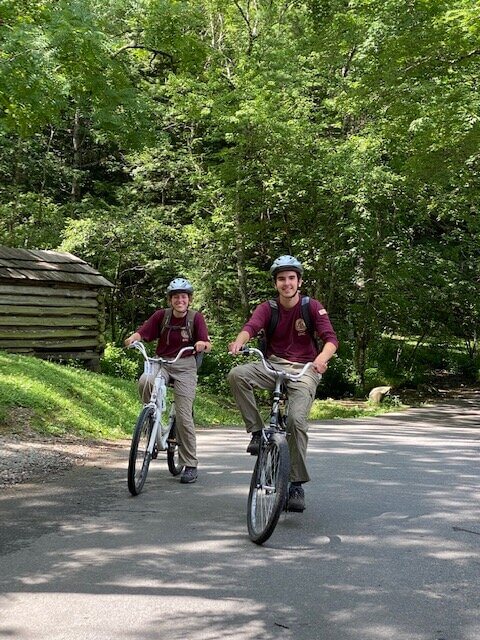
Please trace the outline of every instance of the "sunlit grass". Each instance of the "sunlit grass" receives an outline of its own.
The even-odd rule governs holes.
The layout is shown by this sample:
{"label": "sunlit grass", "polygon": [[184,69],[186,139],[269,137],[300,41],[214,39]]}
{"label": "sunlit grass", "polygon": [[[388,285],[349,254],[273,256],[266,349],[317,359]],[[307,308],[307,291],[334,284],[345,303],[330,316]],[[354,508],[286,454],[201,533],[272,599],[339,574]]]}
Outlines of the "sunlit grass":
{"label": "sunlit grass", "polygon": [[0,409],[4,419],[8,410],[14,421],[15,417],[12,413],[16,407],[28,408],[31,416],[30,426],[39,432],[52,435],[73,434],[82,437],[114,439],[124,437],[130,432],[138,410],[135,386],[132,382],[114,379],[87,371],[51,363],[30,357],[0,354]]}
{"label": "sunlit grass", "polygon": [[[15,422],[15,408],[28,408],[30,427],[41,433],[58,436],[69,434],[84,438],[101,439],[118,439],[130,436],[141,406],[136,383],[30,357],[0,353],[0,423],[5,423],[8,414],[10,422]],[[215,398],[211,395],[198,392],[195,404],[195,420],[198,425],[232,425],[241,423],[239,414],[233,407],[233,401]]]}
{"label": "sunlit grass", "polygon": [[[72,435],[83,438],[100,439],[122,439],[130,436],[141,406],[138,395],[136,382],[111,377],[68,366],[56,364],[30,357],[0,353],[0,426],[6,429],[6,422],[15,426],[15,430],[21,432],[22,422],[28,414],[28,426],[41,433],[56,436]],[[195,403],[195,423],[201,427],[242,425],[243,421],[231,397],[215,396],[198,388]],[[385,405],[354,404],[350,405],[329,400],[325,401],[315,400],[309,419],[316,420],[326,420],[338,418],[352,418],[375,415],[399,408]],[[262,413],[268,414],[268,407],[264,401]]]}

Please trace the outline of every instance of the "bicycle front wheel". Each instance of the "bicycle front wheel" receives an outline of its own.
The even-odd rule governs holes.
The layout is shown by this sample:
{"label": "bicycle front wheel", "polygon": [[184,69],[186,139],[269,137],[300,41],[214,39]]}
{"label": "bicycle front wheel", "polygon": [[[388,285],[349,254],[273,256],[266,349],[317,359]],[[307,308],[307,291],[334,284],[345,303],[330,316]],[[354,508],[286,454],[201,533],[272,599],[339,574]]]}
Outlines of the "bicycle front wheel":
{"label": "bicycle front wheel", "polygon": [[167,441],[167,460],[168,468],[170,472],[174,477],[180,474],[183,468],[179,461],[179,447],[176,434],[176,420],[177,419],[173,418],[173,422]]}
{"label": "bicycle front wheel", "polygon": [[154,411],[152,407],[144,407],[138,418],[132,438],[128,468],[128,486],[130,493],[134,496],[138,495],[142,490],[146,480],[151,459],[151,455],[147,450],[154,423]]}
{"label": "bicycle front wheel", "polygon": [[262,444],[251,480],[248,502],[247,520],[249,537],[256,544],[263,544],[272,534],[278,521],[280,514],[284,507],[287,494],[290,460],[288,445],[284,436],[275,432],[266,444]]}

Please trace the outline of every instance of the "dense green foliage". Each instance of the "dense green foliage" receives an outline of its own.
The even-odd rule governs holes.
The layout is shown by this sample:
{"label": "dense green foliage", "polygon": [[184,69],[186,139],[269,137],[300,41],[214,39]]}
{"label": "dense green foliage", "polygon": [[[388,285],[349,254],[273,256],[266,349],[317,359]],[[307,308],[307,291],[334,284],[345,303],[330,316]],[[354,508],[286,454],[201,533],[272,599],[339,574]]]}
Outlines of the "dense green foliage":
{"label": "dense green foliage", "polygon": [[[110,338],[117,343],[163,301],[166,282],[177,273],[190,277],[196,286],[196,306],[204,310],[218,349],[223,351],[254,304],[272,293],[266,271],[274,256],[295,253],[306,265],[304,290],[324,301],[343,344],[341,386],[367,388],[372,369],[378,369],[381,336],[413,336],[418,344],[461,347],[474,377],[478,368],[479,263],[480,75],[480,6],[467,0],[321,0],[107,0],[101,4],[86,0],[2,0],[0,8],[0,243],[14,246],[67,249],[88,260],[116,285],[108,301]],[[420,350],[395,350],[395,376],[410,372]],[[220,375],[210,368],[210,381],[221,385]],[[222,373],[225,357],[215,355]]]}

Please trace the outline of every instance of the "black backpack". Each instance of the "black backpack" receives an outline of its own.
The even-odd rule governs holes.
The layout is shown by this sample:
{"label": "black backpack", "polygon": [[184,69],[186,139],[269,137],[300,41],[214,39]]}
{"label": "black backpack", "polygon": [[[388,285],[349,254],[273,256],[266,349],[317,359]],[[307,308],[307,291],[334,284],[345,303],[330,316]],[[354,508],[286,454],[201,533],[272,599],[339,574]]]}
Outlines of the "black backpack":
{"label": "black backpack", "polygon": [[[179,330],[187,330],[190,343],[194,341],[193,333],[194,319],[197,311],[190,309],[188,309],[185,319],[185,326],[171,325],[171,321],[173,310],[170,306],[165,311],[162,321],[160,331],[160,335],[162,335],[166,329]],[[195,353],[195,356],[198,370],[200,368],[203,358],[204,352]]]}
{"label": "black backpack", "polygon": [[[279,317],[279,312],[278,301],[275,299],[270,299],[268,302],[270,306],[271,312],[269,324],[266,330],[262,329],[258,335],[258,346],[264,355],[266,355],[268,345],[277,326]],[[311,338],[314,343],[317,350],[319,353],[321,345],[313,323],[310,311],[310,296],[302,296],[301,301],[301,314]]]}

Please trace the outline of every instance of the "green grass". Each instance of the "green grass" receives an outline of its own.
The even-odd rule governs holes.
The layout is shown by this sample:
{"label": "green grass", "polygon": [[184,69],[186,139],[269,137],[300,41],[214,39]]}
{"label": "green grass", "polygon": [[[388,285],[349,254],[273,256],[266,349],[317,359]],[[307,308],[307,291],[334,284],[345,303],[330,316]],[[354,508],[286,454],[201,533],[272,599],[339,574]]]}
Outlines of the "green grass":
{"label": "green grass", "polygon": [[[0,353],[0,426],[15,423],[15,408],[27,410],[19,412],[19,419],[23,421],[26,412],[29,416],[29,426],[40,433],[57,436],[74,435],[82,438],[103,439],[118,439],[130,436],[140,408],[136,382],[128,381],[30,357]],[[208,394],[198,392],[195,406],[195,417],[198,425],[240,424],[240,415],[233,408],[233,402],[220,401]],[[16,430],[21,429],[21,425],[14,425]]]}
{"label": "green grass", "polygon": [[408,407],[400,405],[394,405],[386,403],[379,405],[371,404],[367,402],[363,403],[356,403],[348,404],[334,401],[335,400],[315,400],[310,413],[310,420],[352,419],[357,418],[374,416],[394,411],[399,411]]}
{"label": "green grass", "polygon": [[135,385],[131,382],[111,378],[76,368],[55,364],[31,357],[0,354],[0,421],[4,422],[8,413],[10,422],[15,422],[14,411],[16,407],[27,409],[30,416],[30,427],[41,433],[55,435],[73,434],[80,437],[98,439],[114,439],[124,437],[130,432],[138,410],[138,402],[135,397]]}
{"label": "green grass", "polygon": [[[140,408],[136,382],[99,374],[68,366],[56,364],[31,357],[0,353],[0,430],[13,429],[20,433],[25,420],[29,420],[27,425],[40,433],[55,436],[71,435],[88,439],[122,439],[130,436]],[[195,421],[198,426],[230,426],[243,424],[231,398],[217,397],[198,388],[195,404]],[[384,407],[364,407],[348,406],[332,401],[315,400],[310,419],[348,418],[378,414],[389,409]]]}

